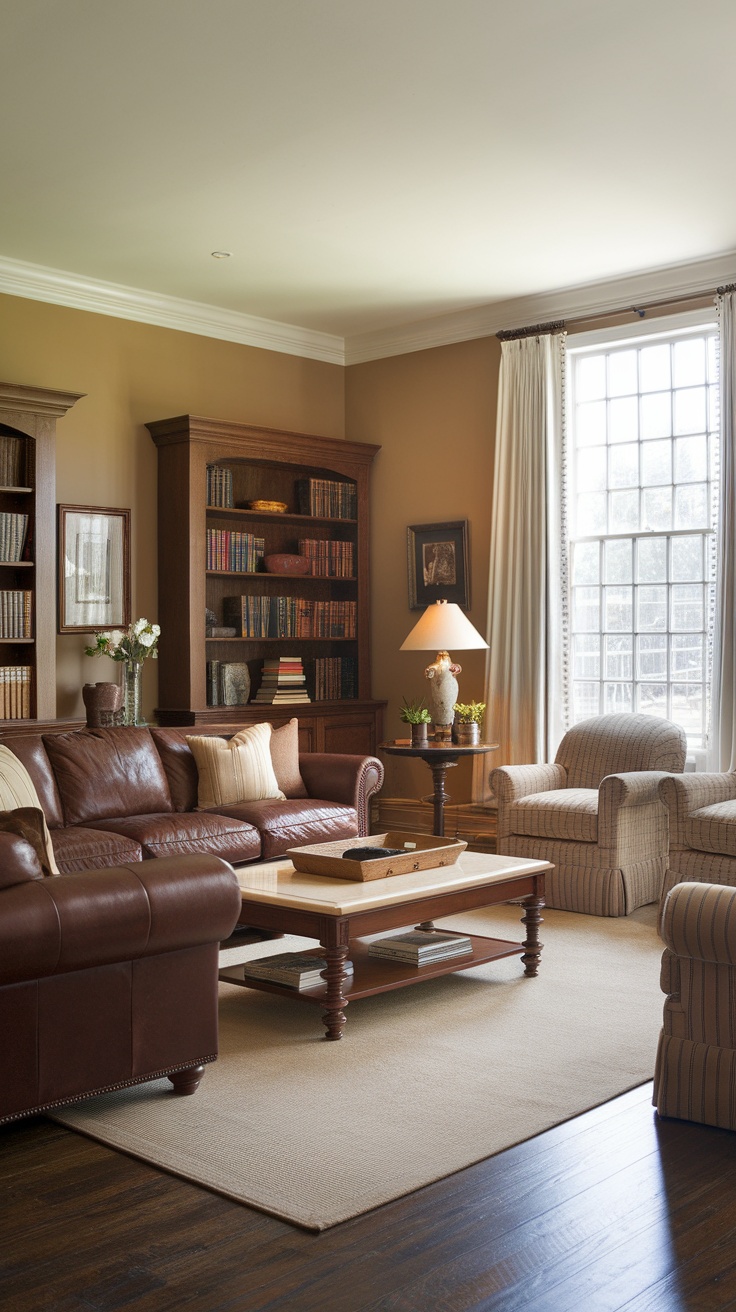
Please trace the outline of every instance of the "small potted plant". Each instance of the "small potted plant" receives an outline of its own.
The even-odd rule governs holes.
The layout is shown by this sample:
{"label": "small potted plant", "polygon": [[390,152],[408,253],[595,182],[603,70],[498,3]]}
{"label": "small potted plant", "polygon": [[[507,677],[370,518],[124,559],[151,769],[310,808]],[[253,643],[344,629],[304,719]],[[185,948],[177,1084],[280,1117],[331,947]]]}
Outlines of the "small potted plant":
{"label": "small potted plant", "polygon": [[454,707],[455,717],[453,725],[453,741],[460,745],[472,745],[480,742],[480,728],[486,708],[486,704],[474,701],[467,704],[456,703]]}
{"label": "small potted plant", "polygon": [[400,712],[401,721],[411,726],[411,732],[412,746],[422,747],[428,744],[428,734],[427,727],[431,720],[431,714],[424,704],[423,700],[409,702],[404,698],[404,704]]}

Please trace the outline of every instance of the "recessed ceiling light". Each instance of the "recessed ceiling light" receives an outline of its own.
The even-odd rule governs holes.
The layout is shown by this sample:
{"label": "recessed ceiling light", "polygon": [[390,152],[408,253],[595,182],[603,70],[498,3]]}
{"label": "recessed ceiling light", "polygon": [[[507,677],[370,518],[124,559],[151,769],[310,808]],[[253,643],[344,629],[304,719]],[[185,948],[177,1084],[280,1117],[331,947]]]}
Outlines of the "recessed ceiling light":
{"label": "recessed ceiling light", "polygon": [[232,253],[227,251],[220,250],[216,250],[211,252],[212,258],[219,259],[225,259],[230,258]]}

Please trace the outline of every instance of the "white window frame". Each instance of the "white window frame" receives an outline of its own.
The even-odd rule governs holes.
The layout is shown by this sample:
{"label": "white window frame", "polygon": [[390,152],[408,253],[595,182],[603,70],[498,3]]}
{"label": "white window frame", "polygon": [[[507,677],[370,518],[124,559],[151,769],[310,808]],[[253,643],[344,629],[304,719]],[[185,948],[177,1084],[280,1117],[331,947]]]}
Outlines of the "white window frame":
{"label": "white window frame", "polygon": [[[644,339],[651,343],[692,335],[694,331],[718,335],[717,317],[712,307],[649,320],[643,319],[627,325],[569,335],[566,344],[567,366],[567,415],[575,414],[575,362],[580,356],[605,353],[616,347],[632,346]],[[672,585],[670,566],[673,538],[703,534],[706,570],[705,594],[706,616],[705,668],[704,672],[705,692],[703,735],[707,734],[711,681],[712,615],[716,517],[711,508],[711,523],[707,530],[678,529],[585,535],[568,533],[565,558],[569,561],[568,608],[571,615],[573,591],[572,562],[576,542],[599,542],[601,566],[605,540],[625,539],[633,542],[633,563],[635,571],[640,541],[649,538],[667,538],[667,580],[668,612]],[[566,480],[569,490],[568,521],[574,521],[575,487],[574,431],[571,423],[566,439]],[[603,701],[606,670],[603,665],[605,624],[602,604],[604,577],[601,572],[599,581],[600,609],[598,631],[600,642],[599,652],[601,664],[598,677],[590,680],[599,685],[599,714],[606,711]],[[573,664],[574,638],[570,622],[568,661],[568,700],[570,721],[575,722],[573,706]],[[669,653],[670,617],[668,613],[667,629],[667,707],[671,706],[671,684],[688,681],[672,679]],[[691,745],[688,750],[692,768],[693,759],[699,764],[704,755],[705,735],[702,748]],[[637,685],[647,681],[638,678],[635,666],[626,682],[631,684],[635,710]],[[637,626],[635,617],[631,629],[635,662]],[[632,596],[636,597],[636,572],[632,577]],[[718,487],[712,485],[711,507]],[[717,485],[717,475],[709,470],[709,476]],[[707,576],[708,561],[711,565],[711,578]]]}

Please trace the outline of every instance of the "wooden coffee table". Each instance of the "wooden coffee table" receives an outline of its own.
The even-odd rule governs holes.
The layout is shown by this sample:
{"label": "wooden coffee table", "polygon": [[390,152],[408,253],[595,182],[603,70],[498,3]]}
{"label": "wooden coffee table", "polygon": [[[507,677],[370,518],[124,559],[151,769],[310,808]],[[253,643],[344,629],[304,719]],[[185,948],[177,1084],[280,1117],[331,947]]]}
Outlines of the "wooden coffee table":
{"label": "wooden coffee table", "polygon": [[[517,954],[521,955],[525,976],[537,976],[542,946],[538,934],[544,900],[544,874],[552,866],[545,862],[465,851],[455,865],[360,883],[297,873],[287,859],[237,869],[242,895],[241,924],[317,939],[322,947],[313,951],[327,959],[323,985],[302,990],[244,977],[243,964],[221,969],[219,978],[229,983],[277,993],[324,1007],[325,1038],[339,1041],[346,1022],[345,1009],[349,1002]],[[431,931],[437,918],[522,898],[526,937],[521,943],[471,935],[472,954],[419,967],[368,956],[370,938],[411,926]],[[353,963],[353,975],[347,974],[343,966],[348,957]]]}

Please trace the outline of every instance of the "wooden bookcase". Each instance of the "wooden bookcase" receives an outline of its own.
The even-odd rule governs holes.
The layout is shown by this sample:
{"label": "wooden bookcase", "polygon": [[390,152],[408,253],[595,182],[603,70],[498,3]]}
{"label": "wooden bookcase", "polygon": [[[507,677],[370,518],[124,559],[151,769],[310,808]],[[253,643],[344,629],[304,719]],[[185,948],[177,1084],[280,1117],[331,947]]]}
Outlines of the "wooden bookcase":
{"label": "wooden bookcase", "polygon": [[5,438],[21,449],[16,468],[21,481],[8,483],[4,477],[0,489],[0,513],[29,517],[20,561],[0,560],[0,591],[22,591],[31,593],[30,635],[23,638],[0,637],[0,667],[28,667],[30,671],[29,693],[20,715],[0,718],[0,724],[14,723],[16,719],[53,719],[56,715],[56,572],[55,449],[56,421],[83,395],[25,386],[0,383],[0,446]]}
{"label": "wooden bookcase", "polygon": [[[159,723],[167,725],[270,722],[277,724],[298,716],[302,750],[374,753],[381,736],[382,703],[371,698],[369,622],[369,485],[371,464],[379,447],[186,415],[147,424],[158,450],[159,614]],[[227,625],[225,598],[246,595],[355,603],[355,637],[206,638],[205,613],[209,608],[220,626]],[[262,568],[249,572],[207,570],[207,528],[245,531],[264,538],[266,554],[297,551],[300,538],[352,541],[356,569],[352,578],[268,574]],[[252,698],[260,684],[263,660],[282,655],[301,655],[312,701],[305,704],[208,706],[206,668],[209,660],[248,662]],[[355,490],[355,517],[351,519],[301,514],[297,483],[311,477],[351,484]],[[346,656],[355,661],[357,697],[336,701],[314,701],[314,662],[318,657]],[[216,465],[232,471],[233,508],[207,506],[207,466]],[[250,510],[244,504],[256,500],[281,501],[289,508],[283,513]]]}

